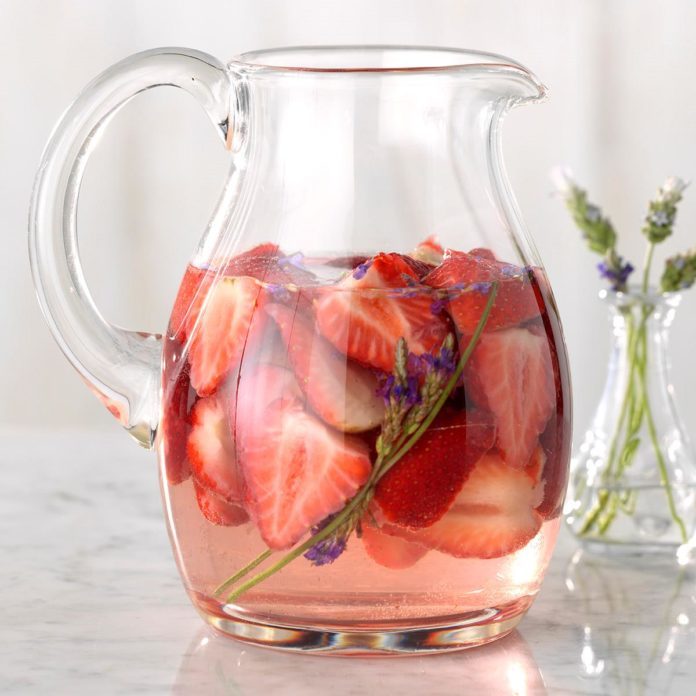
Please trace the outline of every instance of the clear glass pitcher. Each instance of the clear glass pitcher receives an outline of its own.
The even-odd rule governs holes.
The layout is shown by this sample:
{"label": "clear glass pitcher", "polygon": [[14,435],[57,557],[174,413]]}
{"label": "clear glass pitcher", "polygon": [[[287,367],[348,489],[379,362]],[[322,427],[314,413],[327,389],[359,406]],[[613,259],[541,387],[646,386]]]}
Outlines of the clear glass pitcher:
{"label": "clear glass pitcher", "polygon": [[[540,100],[545,90],[526,68],[503,56],[463,50],[401,47],[286,48],[245,54],[225,66],[209,55],[182,49],[152,50],[127,59],[98,77],[67,111],[47,146],[37,180],[31,213],[31,258],[39,300],[55,337],[84,380],[137,440],[158,450],[165,510],[175,554],[187,592],[206,621],[223,632],[257,644],[320,652],[371,653],[435,652],[483,643],[512,631],[534,599],[554,545],[567,475],[570,428],[570,398],[566,352],[552,292],[507,183],[501,156],[500,123],[511,107]],[[159,84],[182,87],[200,102],[230,153],[231,168],[218,205],[184,275],[165,336],[123,330],[108,323],[93,305],[77,254],[76,205],[87,155],[111,115],[134,95]]]}

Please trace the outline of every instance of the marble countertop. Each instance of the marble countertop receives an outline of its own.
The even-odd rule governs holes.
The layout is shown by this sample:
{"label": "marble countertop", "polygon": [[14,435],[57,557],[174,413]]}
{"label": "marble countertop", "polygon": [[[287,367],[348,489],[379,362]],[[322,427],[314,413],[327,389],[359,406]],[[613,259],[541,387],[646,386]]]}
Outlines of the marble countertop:
{"label": "marble countertop", "polygon": [[0,608],[0,694],[201,694],[245,696],[331,694],[335,696],[385,694],[521,696],[597,694],[651,696],[693,694],[696,681],[696,577],[693,569],[596,559],[578,552],[570,538],[562,536],[541,594],[518,630],[506,638],[483,648],[433,657],[357,660],[282,654],[237,643],[206,630],[184,593],[172,558],[160,506],[155,459],[119,433],[15,431],[0,434],[0,546],[2,589]]}

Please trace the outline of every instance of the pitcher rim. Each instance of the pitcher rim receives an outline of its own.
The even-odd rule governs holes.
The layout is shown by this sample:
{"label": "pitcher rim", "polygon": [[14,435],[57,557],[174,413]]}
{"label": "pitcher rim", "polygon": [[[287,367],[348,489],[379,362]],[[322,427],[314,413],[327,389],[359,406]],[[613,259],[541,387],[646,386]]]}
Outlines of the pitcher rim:
{"label": "pitcher rim", "polygon": [[[259,72],[337,74],[374,74],[379,75],[396,74],[443,73],[478,71],[484,70],[512,72],[532,83],[539,91],[540,97],[545,95],[546,89],[533,72],[517,61],[501,54],[473,49],[443,46],[399,44],[323,44],[319,45],[308,45],[286,46],[249,51],[236,55],[229,62],[227,66]],[[422,57],[428,53],[444,57],[451,57],[448,61],[403,61],[407,64],[384,66],[351,64],[338,66],[298,60],[293,62],[278,60],[284,54],[314,53],[320,55],[336,55],[342,52],[400,52]]]}

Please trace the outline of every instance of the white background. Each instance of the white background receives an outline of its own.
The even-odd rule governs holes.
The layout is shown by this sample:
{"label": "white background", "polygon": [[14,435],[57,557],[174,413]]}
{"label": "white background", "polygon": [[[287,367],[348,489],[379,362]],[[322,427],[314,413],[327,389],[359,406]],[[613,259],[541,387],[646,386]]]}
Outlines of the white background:
{"label": "white background", "polygon": [[[0,423],[12,426],[65,426],[118,427],[77,378],[50,337],[33,298],[26,249],[26,219],[33,176],[50,129],[70,101],[93,76],[127,54],[155,46],[178,45],[199,48],[225,60],[244,50],[293,44],[342,43],[414,43],[477,48],[507,54],[528,65],[551,89],[548,103],[514,111],[506,121],[504,143],[509,172],[522,209],[551,277],[564,321],[574,377],[577,438],[586,425],[602,384],[608,345],[605,311],[596,297],[600,285],[594,270],[595,259],[586,251],[560,202],[550,195],[549,168],[567,162],[607,210],[623,236],[621,250],[635,261],[642,259],[643,242],[639,230],[647,199],[669,173],[696,180],[696,2],[685,0],[377,0],[0,0],[0,219],[3,244],[0,256]],[[178,281],[215,201],[228,166],[227,156],[195,102],[174,90],[152,90],[120,112],[88,167],[79,216],[84,265],[95,296],[107,317],[130,328],[163,330]],[[682,305],[673,333],[673,359],[679,398],[689,430],[696,428],[695,289]],[[677,234],[669,243],[669,252],[696,245],[696,184],[681,209]]]}

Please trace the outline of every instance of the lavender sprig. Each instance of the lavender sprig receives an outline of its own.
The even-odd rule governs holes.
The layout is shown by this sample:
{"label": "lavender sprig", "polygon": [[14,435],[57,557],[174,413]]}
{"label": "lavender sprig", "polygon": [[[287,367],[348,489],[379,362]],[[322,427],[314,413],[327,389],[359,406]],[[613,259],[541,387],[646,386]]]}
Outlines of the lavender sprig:
{"label": "lavender sprig", "polygon": [[695,248],[667,259],[662,277],[660,283],[661,290],[664,292],[675,292],[681,290],[690,288],[696,281],[696,248]]}
{"label": "lavender sprig", "polygon": [[688,183],[677,177],[669,177],[658,191],[657,197],[650,202],[642,231],[650,243],[654,244],[662,242],[672,234],[677,212],[677,205],[682,199],[682,194]]}
{"label": "lavender sprig", "polygon": [[[686,540],[686,527],[677,510],[664,455],[660,444],[648,395],[646,369],[648,351],[647,322],[654,308],[646,296],[650,286],[650,273],[655,246],[671,236],[677,213],[677,208],[687,183],[676,177],[669,177],[660,188],[655,198],[649,204],[642,230],[648,242],[643,265],[639,316],[636,324],[629,307],[622,307],[621,311],[626,315],[628,378],[608,452],[600,478],[609,487],[600,489],[595,503],[584,518],[578,533],[582,536],[594,531],[601,537],[605,534],[620,509],[631,515],[635,505],[626,505],[619,493],[612,487],[635,458],[644,427],[650,440],[671,515],[682,536],[682,540]],[[626,292],[628,279],[634,268],[630,262],[624,260],[616,251],[616,234],[611,224],[598,207],[588,202],[586,193],[573,180],[568,170],[556,170],[554,176],[558,188],[591,250],[603,255],[605,259],[597,265],[601,276],[610,282],[612,290]],[[660,283],[661,292],[671,292],[692,286],[696,280],[696,249],[668,259]]]}

